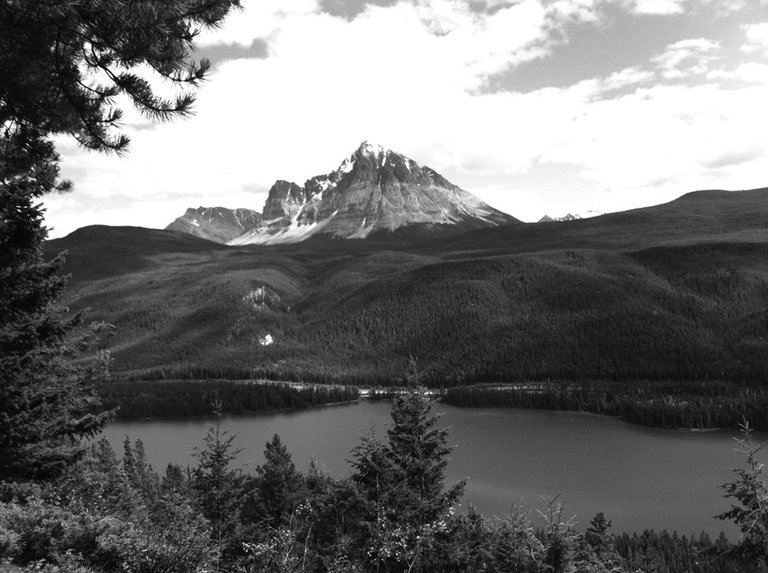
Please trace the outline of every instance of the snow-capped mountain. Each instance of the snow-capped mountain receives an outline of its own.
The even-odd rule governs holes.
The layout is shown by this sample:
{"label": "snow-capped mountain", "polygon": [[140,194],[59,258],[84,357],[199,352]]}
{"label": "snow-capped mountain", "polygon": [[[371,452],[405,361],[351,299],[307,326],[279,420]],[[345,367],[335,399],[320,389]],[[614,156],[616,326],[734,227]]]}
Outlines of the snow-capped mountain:
{"label": "snow-capped mountain", "polygon": [[298,242],[316,234],[322,234],[340,238],[365,238],[375,234],[390,233],[401,228],[417,226],[423,229],[450,228],[458,230],[494,226],[518,221],[514,218],[489,206],[473,195],[451,183],[429,167],[423,167],[407,157],[368,142],[364,143],[334,171],[308,179],[303,186],[287,181],[277,181],[270,190],[263,212],[261,224],[231,240],[230,244],[268,244]]}
{"label": "snow-capped mountain", "polygon": [[545,215],[538,221],[539,223],[556,222],[563,222],[590,218],[599,216],[604,214],[602,212],[594,210],[589,210],[582,213],[569,213],[564,216],[555,218]]}
{"label": "snow-capped mountain", "polygon": [[255,228],[261,220],[261,213],[248,209],[229,209],[221,207],[210,208],[198,207],[197,209],[189,208],[184,215],[178,218],[166,227],[166,230],[180,231],[209,240],[220,243],[225,243]]}

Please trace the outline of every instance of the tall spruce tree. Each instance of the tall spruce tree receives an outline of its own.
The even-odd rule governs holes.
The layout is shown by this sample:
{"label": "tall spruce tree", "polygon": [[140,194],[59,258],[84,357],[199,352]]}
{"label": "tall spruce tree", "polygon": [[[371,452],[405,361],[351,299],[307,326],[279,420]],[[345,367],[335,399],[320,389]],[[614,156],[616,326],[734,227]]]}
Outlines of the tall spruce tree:
{"label": "tall spruce tree", "polygon": [[440,415],[433,413],[433,402],[422,382],[423,377],[415,359],[411,356],[406,374],[406,391],[394,399],[391,412],[392,423],[387,433],[389,443],[386,451],[390,462],[396,468],[401,512],[417,523],[426,523],[438,518],[459,501],[464,491],[466,479],[445,490],[445,472],[452,448],[448,443],[449,428],[438,427]]}
{"label": "tall spruce tree", "polygon": [[202,514],[211,525],[212,540],[217,549],[216,571],[220,570],[222,559],[228,559],[236,550],[232,548],[236,543],[239,526],[239,516],[243,501],[243,488],[244,482],[241,470],[229,467],[241,451],[233,446],[236,436],[229,434],[221,428],[221,405],[218,401],[213,407],[217,418],[215,425],[209,428],[204,440],[205,447],[195,450],[194,456],[199,460],[192,472],[192,488],[195,500]]}
{"label": "tall spruce tree", "polygon": [[13,481],[49,477],[57,474],[83,452],[78,438],[95,434],[107,421],[107,413],[91,414],[97,403],[92,387],[106,365],[106,359],[88,366],[76,366],[74,361],[96,332],[93,328],[78,332],[83,316],[66,317],[63,309],[55,305],[66,283],[57,273],[62,263],[61,257],[47,263],[43,256],[43,242],[46,236],[41,206],[35,203],[45,193],[62,186],[58,181],[57,157],[51,144],[38,140],[22,148],[17,140],[0,139],[0,480]]}
{"label": "tall spruce tree", "polygon": [[[82,453],[80,439],[98,432],[108,420],[106,413],[91,413],[97,405],[92,387],[107,361],[102,359],[99,366],[72,366],[94,333],[91,329],[80,330],[82,315],[69,316],[56,305],[65,283],[57,274],[62,264],[61,257],[46,262],[42,248],[47,235],[40,200],[45,193],[70,190],[70,183],[59,180],[58,156],[50,139],[55,135],[71,135],[89,150],[121,152],[127,149],[128,137],[117,130],[122,113],[115,99],[122,94],[150,118],[167,119],[188,114],[194,101],[192,90],[202,81],[209,66],[208,61],[193,62],[190,57],[194,39],[200,29],[218,25],[239,0],[182,0],[119,2],[111,0],[18,0],[0,3],[0,231],[0,482],[53,477]],[[140,68],[181,88],[176,97],[164,98],[156,95],[149,80],[137,73]]]}
{"label": "tall spruce tree", "polygon": [[290,454],[277,433],[267,444],[264,451],[265,462],[256,468],[259,479],[257,503],[260,521],[273,528],[277,528],[288,523],[295,508],[303,500],[304,486],[304,479],[302,474],[297,470]]}
{"label": "tall spruce tree", "polygon": [[351,477],[361,499],[359,521],[363,526],[355,543],[359,558],[367,562],[371,570],[408,571],[440,570],[436,563],[441,559],[438,538],[444,533],[451,510],[460,500],[465,486],[465,480],[445,488],[445,472],[452,449],[447,442],[449,429],[438,427],[439,415],[432,412],[432,402],[425,387],[421,386],[415,363],[412,359],[407,378],[408,386],[403,394],[397,396],[393,402],[391,413],[392,423],[387,433],[388,443],[380,442],[372,435],[365,438],[353,452],[353,472]]}
{"label": "tall spruce tree", "polygon": [[438,427],[440,415],[433,413],[433,405],[425,387],[420,385],[415,361],[411,360],[405,391],[394,398],[391,411],[392,424],[387,432],[388,443],[381,442],[372,433],[364,438],[359,446],[353,450],[353,480],[369,503],[386,506],[388,514],[396,515],[398,521],[416,524],[423,524],[437,519],[459,501],[464,491],[465,479],[445,490],[445,472],[452,449],[448,444],[449,429]]}
{"label": "tall spruce tree", "polygon": [[463,494],[466,481],[462,481],[445,490],[445,472],[452,448],[447,441],[449,429],[438,427],[439,416],[432,412],[432,400],[427,396],[425,387],[414,386],[406,393],[395,398],[391,412],[392,424],[387,433],[389,442],[386,453],[390,466],[394,471],[399,513],[413,523],[427,523],[436,519],[457,503]]}

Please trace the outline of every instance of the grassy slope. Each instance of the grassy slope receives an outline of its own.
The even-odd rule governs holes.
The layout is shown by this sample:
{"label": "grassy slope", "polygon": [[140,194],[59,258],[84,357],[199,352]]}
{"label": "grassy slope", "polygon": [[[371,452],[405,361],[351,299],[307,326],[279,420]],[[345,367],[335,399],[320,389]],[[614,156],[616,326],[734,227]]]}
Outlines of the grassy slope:
{"label": "grassy slope", "polygon": [[[91,227],[49,244],[50,251],[70,250],[66,271],[73,274],[68,298],[73,309],[91,307],[91,318],[116,323],[119,331],[112,343],[117,371],[145,372],[160,367],[230,369],[261,367],[300,375],[319,374],[357,376],[364,380],[402,373],[409,355],[417,356],[437,380],[445,377],[458,380],[549,378],[667,379],[672,378],[761,378],[768,374],[768,342],[763,335],[768,325],[768,190],[733,193],[700,191],[666,205],[567,223],[514,225],[421,243],[315,240],[293,246],[228,248],[182,234],[134,228]],[[244,296],[262,285],[279,296],[258,309]],[[269,332],[276,344],[261,347],[258,340]]]}

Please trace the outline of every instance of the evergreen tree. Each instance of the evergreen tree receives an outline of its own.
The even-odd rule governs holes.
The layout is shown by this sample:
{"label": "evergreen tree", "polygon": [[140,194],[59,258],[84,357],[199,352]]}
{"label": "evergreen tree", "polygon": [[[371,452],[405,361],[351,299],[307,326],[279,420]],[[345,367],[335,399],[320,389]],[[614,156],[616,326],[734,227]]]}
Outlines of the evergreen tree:
{"label": "evergreen tree", "polygon": [[147,461],[143,441],[139,439],[132,443],[127,435],[123,444],[124,449],[123,460],[123,468],[134,489],[141,494],[144,502],[148,507],[153,507],[158,500],[160,493],[160,481],[156,473]]}
{"label": "evergreen tree", "polygon": [[445,490],[445,471],[452,448],[447,445],[448,429],[436,427],[440,417],[432,413],[432,404],[423,386],[419,386],[413,360],[408,378],[410,384],[404,393],[394,399],[391,412],[392,424],[387,433],[389,443],[383,444],[370,434],[354,451],[352,482],[357,485],[362,504],[360,521],[365,527],[359,532],[358,555],[370,562],[373,570],[384,567],[394,571],[419,571],[430,570],[437,566],[435,560],[447,558],[447,553],[439,550],[440,540],[448,531],[450,512],[462,497],[465,480]]}
{"label": "evergreen tree", "polygon": [[574,560],[578,571],[593,573],[616,573],[624,571],[622,561],[615,548],[615,540],[613,535],[608,532],[613,523],[605,518],[604,512],[598,512],[590,522],[581,540]]}
{"label": "evergreen tree", "polygon": [[389,442],[386,452],[387,458],[394,470],[398,512],[408,520],[417,523],[426,523],[437,518],[458,502],[464,492],[465,480],[444,491],[446,469],[452,448],[447,443],[449,429],[437,427],[439,416],[432,413],[432,403],[426,394],[426,388],[418,386],[395,398],[391,412],[392,424],[387,433]]}
{"label": "evergreen tree", "polygon": [[466,480],[461,481],[444,492],[445,473],[452,447],[447,444],[449,429],[438,427],[439,415],[433,413],[433,403],[427,393],[427,388],[421,385],[422,376],[415,359],[411,357],[406,375],[407,391],[396,396],[391,409],[392,423],[387,433],[389,443],[384,451],[388,464],[393,468],[398,500],[398,511],[410,521],[417,523],[425,523],[435,520],[458,502],[463,494]]}
{"label": "evergreen tree", "polygon": [[492,538],[494,546],[494,558],[499,571],[514,573],[520,573],[539,570],[538,565],[544,550],[544,546],[536,534],[527,512],[522,511],[521,507],[514,505],[510,514],[506,516],[496,529]]}
{"label": "evergreen tree", "polygon": [[[310,542],[314,561],[321,561],[327,564],[346,558],[348,551],[347,543],[349,539],[348,533],[354,526],[351,517],[356,514],[353,508],[357,501],[353,484],[348,480],[337,481],[319,468],[316,462],[313,458],[305,479],[305,504],[307,508],[304,526],[311,534]],[[330,566],[328,570],[336,570]]]}
{"label": "evergreen tree", "polygon": [[303,500],[304,486],[304,478],[296,468],[291,456],[277,433],[267,445],[264,452],[265,462],[257,467],[258,481],[257,497],[258,517],[259,521],[275,529],[288,523],[296,507]]}
{"label": "evergreen tree", "polygon": [[574,570],[573,564],[578,535],[574,529],[574,522],[570,519],[564,521],[563,516],[565,505],[559,495],[546,499],[547,511],[538,511],[545,523],[544,534],[544,543],[545,547],[542,561],[548,571],[555,573],[567,573]]}
{"label": "evergreen tree", "polygon": [[53,2],[34,0],[18,0],[0,3],[0,123],[12,138],[26,141],[54,134],[69,134],[88,149],[124,151],[129,142],[127,136],[114,133],[123,113],[115,105],[116,96],[125,95],[147,116],[162,119],[189,113],[194,97],[189,90],[170,98],[158,96],[147,79],[137,73],[138,68],[150,69],[159,77],[177,86],[193,89],[201,82],[210,66],[207,60],[196,63],[189,58],[194,39],[202,28],[217,26],[231,8],[240,6],[238,0],[184,0],[116,2],[112,0],[66,0]]}
{"label": "evergreen tree", "polygon": [[194,39],[201,28],[218,25],[230,9],[239,5],[237,0],[184,0],[120,2],[109,0],[65,0],[58,2],[17,0],[0,4],[0,254],[0,480],[11,481],[55,477],[82,454],[81,438],[96,434],[108,420],[108,413],[92,413],[98,406],[92,388],[109,359],[105,355],[98,366],[72,367],[94,332],[77,332],[83,316],[68,317],[56,305],[65,283],[57,274],[63,260],[44,261],[42,247],[47,235],[39,200],[45,193],[70,190],[71,183],[59,180],[58,160],[50,137],[61,133],[73,136],[86,148],[103,151],[125,151],[129,138],[114,132],[123,113],[115,105],[115,97],[123,93],[149,117],[164,119],[189,113],[194,98],[189,90],[169,99],[156,96],[149,82],[135,73],[139,66],[178,86],[194,89],[205,76],[209,63],[193,63],[188,56]]}
{"label": "evergreen tree", "polygon": [[118,457],[107,439],[101,438],[90,445],[81,459],[75,464],[70,466],[54,481],[43,484],[43,488],[56,493],[48,496],[64,504],[81,507],[82,511],[102,515],[109,515],[121,518],[146,517],[141,498],[133,488]]}
{"label": "evergreen tree", "polygon": [[189,489],[189,482],[183,468],[177,464],[169,463],[166,468],[166,472],[161,481],[161,494],[166,495],[170,493],[181,494],[187,494]]}
{"label": "evergreen tree", "polygon": [[64,286],[64,280],[56,275],[63,260],[44,261],[42,246],[46,235],[41,207],[35,203],[43,194],[59,187],[57,157],[51,145],[38,142],[25,148],[10,140],[0,138],[0,480],[14,481],[55,476],[84,452],[79,439],[97,434],[109,418],[108,413],[92,414],[98,403],[92,387],[102,377],[108,362],[108,354],[91,364],[75,366],[74,361],[102,327],[81,329],[82,315],[65,317],[65,309],[55,306]]}
{"label": "evergreen tree", "polygon": [[369,434],[362,437],[360,444],[353,449],[352,453],[353,459],[351,463],[353,470],[352,479],[366,504],[389,507],[394,505],[394,498],[397,492],[393,486],[397,479],[391,457],[385,444],[379,440],[371,429]]}
{"label": "evergreen tree", "polygon": [[607,520],[603,512],[598,512],[591,521],[584,534],[584,538],[588,545],[593,548],[598,555],[601,555],[607,551],[611,544],[611,538],[608,531],[612,525],[611,521]]}
{"label": "evergreen tree", "polygon": [[743,560],[745,571],[768,571],[768,487],[762,475],[765,465],[757,460],[757,454],[766,446],[768,442],[757,445],[753,442],[752,429],[745,419],[741,425],[743,437],[738,440],[739,447],[737,451],[745,456],[746,467],[733,470],[737,476],[735,480],[721,486],[725,493],[725,497],[736,501],[729,510],[719,515],[718,518],[732,520],[740,530],[741,537],[736,549]]}
{"label": "evergreen tree", "polygon": [[192,474],[192,487],[197,504],[202,514],[210,523],[212,530],[212,538],[218,550],[219,559],[217,570],[220,566],[220,559],[237,550],[233,546],[237,536],[240,509],[242,505],[243,480],[239,470],[230,468],[231,462],[235,460],[239,452],[233,448],[234,437],[221,429],[221,417],[219,408],[214,406],[217,417],[216,425],[210,427],[204,440],[205,447],[194,452],[199,461]]}

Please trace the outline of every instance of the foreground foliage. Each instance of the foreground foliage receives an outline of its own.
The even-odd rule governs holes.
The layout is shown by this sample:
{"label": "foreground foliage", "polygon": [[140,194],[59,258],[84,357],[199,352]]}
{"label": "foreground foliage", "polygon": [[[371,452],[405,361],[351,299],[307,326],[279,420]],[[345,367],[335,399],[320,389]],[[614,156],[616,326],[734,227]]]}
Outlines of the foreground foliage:
{"label": "foreground foliage", "polygon": [[[48,193],[69,191],[72,183],[59,180],[59,158],[52,141],[56,135],[70,135],[89,150],[121,152],[127,148],[129,138],[117,131],[122,114],[115,99],[122,95],[143,113],[160,120],[189,114],[194,98],[193,92],[209,68],[208,62],[195,63],[189,56],[194,38],[201,29],[219,24],[230,9],[238,6],[237,0],[185,0],[122,2],[107,0],[72,0],[56,1],[14,0],[0,3],[0,262],[0,490],[6,493],[25,480],[57,477],[84,452],[80,441],[101,431],[110,414],[98,408],[93,384],[103,378],[110,359],[104,354],[91,365],[77,361],[99,327],[81,328],[82,315],[69,316],[57,305],[66,281],[56,274],[63,264],[61,256],[46,262],[43,247],[47,235],[40,199]],[[173,97],[158,96],[151,82],[159,79],[181,90]]]}
{"label": "foreground foliage", "polygon": [[760,466],[754,457],[757,448],[745,442],[748,465],[724,489],[736,502],[726,518],[735,520],[744,533],[740,542],[733,546],[723,535],[713,542],[704,534],[694,539],[665,532],[613,536],[610,521],[599,512],[581,533],[564,515],[564,505],[558,497],[546,500],[538,518],[516,506],[502,519],[487,520],[471,508],[458,510],[464,483],[445,485],[445,469],[448,459],[447,430],[439,427],[423,388],[416,386],[393,401],[392,421],[384,441],[372,434],[363,437],[352,453],[350,477],[338,481],[319,470],[314,462],[306,474],[298,471],[278,435],[266,444],[264,463],[251,475],[232,466],[237,456],[233,438],[217,424],[210,429],[193,467],[168,466],[162,478],[146,462],[143,443],[126,440],[121,460],[105,440],[92,444],[81,461],[68,468],[59,481],[36,486],[0,505],[0,557],[30,570],[82,572],[285,572],[358,572],[619,573],[623,572],[708,573],[766,572],[765,524],[768,513]]}
{"label": "foreground foliage", "polygon": [[[202,28],[219,25],[228,12],[239,5],[238,0],[190,0],[119,2],[108,0],[72,0],[58,1],[17,0],[0,4],[0,122],[7,136],[19,143],[42,139],[54,134],[69,134],[86,148],[101,151],[124,151],[129,143],[128,136],[118,132],[122,111],[116,104],[116,96],[126,96],[144,115],[163,120],[189,113],[194,100],[193,90],[202,81],[210,67],[209,61],[194,62],[189,57],[194,39]],[[172,97],[159,96],[152,84],[158,78],[183,91]]]}
{"label": "foreground foliage", "polygon": [[82,315],[67,316],[65,309],[56,304],[66,283],[57,273],[63,262],[61,258],[45,262],[42,247],[46,233],[39,198],[59,185],[57,157],[50,145],[38,142],[23,148],[16,142],[0,136],[0,491],[4,481],[21,481],[54,477],[82,453],[79,439],[97,434],[104,426],[110,414],[98,409],[98,401],[93,389],[94,383],[103,378],[108,356],[104,353],[89,363],[75,362],[102,327],[82,328]]}
{"label": "foreground foliage", "polygon": [[761,444],[755,444],[749,423],[745,420],[742,425],[742,438],[738,440],[738,452],[745,456],[746,467],[733,470],[736,475],[733,481],[722,485],[726,498],[733,500],[730,510],[720,515],[721,519],[732,520],[739,528],[742,536],[738,549],[739,554],[748,567],[745,571],[764,571],[768,569],[768,487],[762,476],[765,465],[756,458],[757,454],[768,445],[768,441]]}

